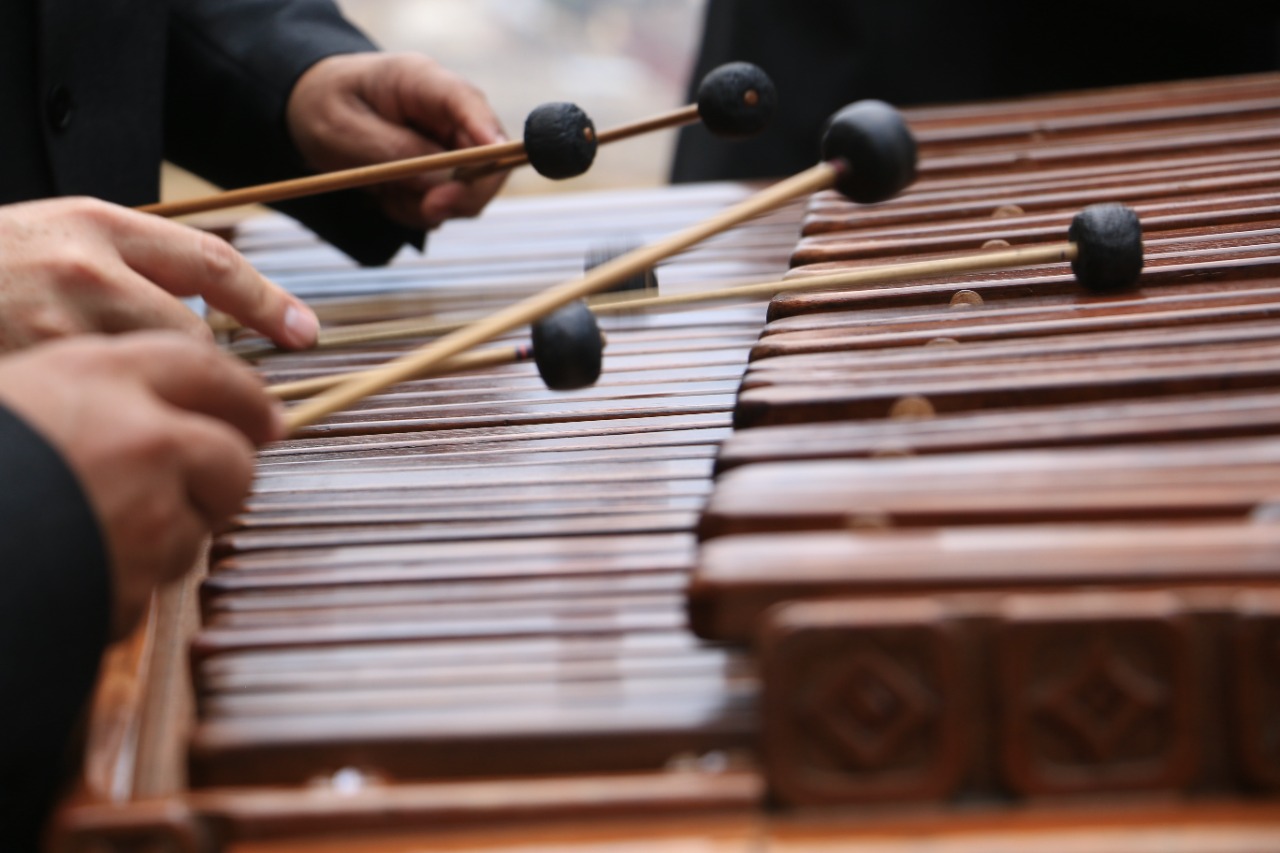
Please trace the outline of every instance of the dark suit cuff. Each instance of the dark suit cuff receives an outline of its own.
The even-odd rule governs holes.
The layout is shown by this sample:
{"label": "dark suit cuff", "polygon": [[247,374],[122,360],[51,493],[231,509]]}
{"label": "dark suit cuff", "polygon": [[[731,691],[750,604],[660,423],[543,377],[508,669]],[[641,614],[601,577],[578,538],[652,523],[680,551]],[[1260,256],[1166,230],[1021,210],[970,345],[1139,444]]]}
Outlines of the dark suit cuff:
{"label": "dark suit cuff", "polygon": [[91,693],[109,632],[111,591],[107,561],[97,520],[72,471],[40,435],[9,411],[0,406],[0,563],[0,698],[0,768],[0,826],[10,827],[25,843],[33,840],[61,781],[68,740]]}
{"label": "dark suit cuff", "polygon": [[[167,157],[223,187],[235,188],[310,174],[289,137],[285,119],[286,102],[298,78],[315,63],[331,55],[374,51],[377,47],[343,18],[331,3],[320,0],[247,3],[243,0],[227,0],[215,4],[192,2],[180,4],[171,22],[172,41],[166,105]],[[274,204],[364,265],[385,264],[404,244],[422,246],[425,233],[400,227],[384,217],[367,193],[353,190]]]}

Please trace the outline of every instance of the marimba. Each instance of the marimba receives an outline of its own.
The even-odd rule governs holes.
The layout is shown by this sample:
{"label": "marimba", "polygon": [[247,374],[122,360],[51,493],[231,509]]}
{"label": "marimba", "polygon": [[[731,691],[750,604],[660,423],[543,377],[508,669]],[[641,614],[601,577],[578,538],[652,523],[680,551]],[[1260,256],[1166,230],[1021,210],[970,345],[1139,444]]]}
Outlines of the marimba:
{"label": "marimba", "polygon": [[[771,301],[608,317],[605,374],[598,387],[560,396],[542,389],[527,364],[408,383],[263,452],[254,493],[236,528],[214,539],[207,577],[168,592],[135,642],[117,651],[98,698],[82,792],[60,814],[60,849],[126,849],[139,841],[183,850],[438,849],[907,850],[927,839],[941,850],[1167,848],[1244,851],[1280,847],[1280,557],[1272,507],[1277,460],[1273,301],[1280,276],[1280,78],[1275,75],[1130,88],[1005,103],[917,110],[908,115],[922,144],[921,181],[896,201],[859,210],[825,193],[711,241],[658,271],[666,292],[789,274],[1060,239],[1072,214],[1091,201],[1125,201],[1143,216],[1148,268],[1137,294],[1082,297],[1061,265],[781,297]],[[744,186],[710,186],[497,202],[481,221],[448,225],[427,254],[380,271],[353,271],[276,219],[246,226],[239,243],[264,270],[345,322],[427,310],[449,317],[497,305],[566,276],[600,238],[653,239],[748,193]],[[261,358],[270,382],[376,363],[409,344]]]}

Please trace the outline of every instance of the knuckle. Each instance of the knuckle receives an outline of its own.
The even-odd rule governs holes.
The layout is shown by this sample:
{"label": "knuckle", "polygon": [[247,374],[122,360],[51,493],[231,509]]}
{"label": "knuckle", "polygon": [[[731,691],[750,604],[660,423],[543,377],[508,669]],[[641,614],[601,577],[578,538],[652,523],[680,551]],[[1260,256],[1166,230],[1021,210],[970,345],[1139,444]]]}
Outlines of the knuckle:
{"label": "knuckle", "polygon": [[425,54],[412,52],[401,52],[390,55],[390,60],[411,71],[438,74],[446,71],[438,61]]}
{"label": "knuckle", "polygon": [[170,535],[178,527],[174,523],[175,509],[174,502],[166,489],[149,490],[132,508],[132,520],[140,538],[144,541],[162,541],[165,536]]}
{"label": "knuckle", "polygon": [[241,267],[240,256],[232,246],[221,238],[206,232],[198,232],[198,247],[206,275],[212,280],[223,280],[234,276]]}
{"label": "knuckle", "polygon": [[46,303],[35,309],[29,314],[25,324],[27,337],[30,341],[35,342],[71,337],[86,331],[79,317],[63,305],[56,303]]}
{"label": "knuckle", "polygon": [[380,136],[371,138],[366,141],[366,150],[355,155],[361,162],[379,163],[412,158],[435,152],[435,148],[430,147],[410,133],[387,133]]}
{"label": "knuckle", "polygon": [[143,466],[161,476],[172,476],[171,472],[176,470],[175,461],[180,451],[180,442],[174,431],[152,426],[138,428],[135,434],[134,443],[134,451]]}
{"label": "knuckle", "polygon": [[52,273],[61,288],[74,292],[105,289],[109,284],[110,280],[105,270],[106,258],[81,245],[75,244],[58,253],[50,262]]}
{"label": "knuckle", "polygon": [[118,215],[118,208],[114,205],[99,199],[87,196],[76,196],[66,200],[68,207],[67,213],[93,223],[104,223],[110,221]]}

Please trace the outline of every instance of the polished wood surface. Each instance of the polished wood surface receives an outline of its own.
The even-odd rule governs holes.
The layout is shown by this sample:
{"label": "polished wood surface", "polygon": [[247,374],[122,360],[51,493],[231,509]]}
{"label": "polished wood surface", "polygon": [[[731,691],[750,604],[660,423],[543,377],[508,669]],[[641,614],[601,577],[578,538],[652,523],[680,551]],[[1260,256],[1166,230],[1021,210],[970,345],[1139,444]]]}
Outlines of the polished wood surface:
{"label": "polished wood surface", "polygon": [[1272,458],[1280,448],[1267,412],[1275,403],[1273,288],[1278,277],[1273,157],[1280,105],[1258,93],[1253,79],[1208,84],[1205,110],[1163,104],[1161,95],[1196,97],[1194,85],[1149,90],[1150,105],[1136,106],[1121,92],[1027,103],[1020,123],[944,110],[919,115],[921,181],[905,195],[868,212],[827,194],[815,198],[793,259],[793,280],[903,254],[929,257],[1058,239],[1079,206],[1103,199],[1135,205],[1143,220],[1146,267],[1137,292],[1097,298],[1081,292],[1061,263],[990,274],[930,275],[910,284],[778,295],[743,380],[731,435],[717,461],[719,475],[698,526],[703,543],[690,591],[691,626],[706,638],[753,645],[762,679],[761,746],[767,787],[775,799],[794,807],[855,807],[886,802],[943,805],[976,800],[1019,810],[1039,801],[1090,799],[1100,811],[1142,797],[1275,799],[1280,697],[1272,677],[1280,567],[1277,557]]}

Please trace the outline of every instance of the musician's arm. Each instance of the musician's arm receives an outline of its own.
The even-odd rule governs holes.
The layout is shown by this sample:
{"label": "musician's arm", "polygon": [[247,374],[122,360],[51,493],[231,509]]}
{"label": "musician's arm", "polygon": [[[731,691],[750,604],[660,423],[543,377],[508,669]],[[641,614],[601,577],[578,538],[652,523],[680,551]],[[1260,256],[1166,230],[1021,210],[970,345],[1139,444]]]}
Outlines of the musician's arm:
{"label": "musician's arm", "polygon": [[[484,97],[464,81],[422,56],[382,54],[326,0],[172,0],[166,116],[166,153],[171,159],[225,186],[233,187],[496,141],[502,132]],[[501,176],[467,185],[435,178],[404,181],[372,192],[356,190],[279,203],[280,207],[365,264],[385,262],[406,242],[421,246],[424,232],[449,216],[476,214],[500,187]]]}
{"label": "musician's arm", "polygon": [[30,849],[31,838],[60,781],[66,741],[89,694],[104,644],[131,631],[155,588],[188,572],[206,536],[239,509],[252,481],[254,447],[281,436],[281,416],[256,377],[243,364],[214,347],[173,332],[149,332],[115,337],[85,336],[38,346],[0,359],[0,529],[0,849]]}
{"label": "musician's arm", "polygon": [[[327,56],[377,50],[376,45],[344,19],[334,4],[327,0],[170,0],[171,12],[165,136],[166,157],[222,186],[235,187],[295,177],[309,172],[288,135],[284,110],[292,87],[304,71]],[[422,233],[396,225],[384,217],[369,196],[354,190],[282,203],[276,205],[363,263],[374,264],[388,260],[405,242],[422,243]]]}
{"label": "musician's arm", "polygon": [[5,827],[4,849],[35,850],[40,823],[66,768],[66,744],[92,688],[100,655],[108,639],[111,611],[110,583],[102,538],[93,513],[70,469],[46,441],[7,409],[0,407],[0,786],[0,827]]}

